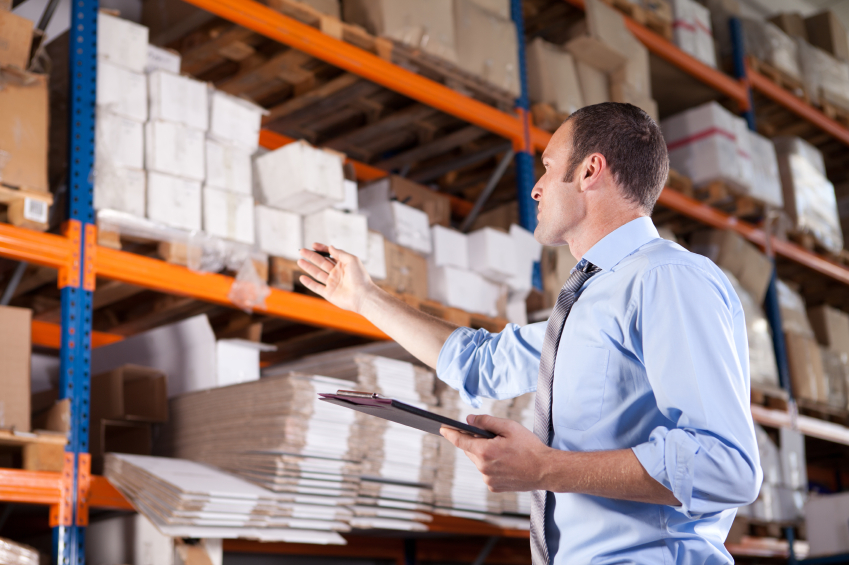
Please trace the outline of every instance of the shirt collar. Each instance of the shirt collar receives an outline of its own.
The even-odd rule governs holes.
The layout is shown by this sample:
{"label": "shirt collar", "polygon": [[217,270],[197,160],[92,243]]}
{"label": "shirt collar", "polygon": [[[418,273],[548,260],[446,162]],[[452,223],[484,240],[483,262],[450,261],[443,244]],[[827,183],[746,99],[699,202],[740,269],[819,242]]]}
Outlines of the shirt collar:
{"label": "shirt collar", "polygon": [[582,261],[588,261],[606,271],[613,269],[620,261],[648,242],[659,237],[657,230],[652,221],[649,217],[643,216],[626,223],[605,236],[583,255]]}

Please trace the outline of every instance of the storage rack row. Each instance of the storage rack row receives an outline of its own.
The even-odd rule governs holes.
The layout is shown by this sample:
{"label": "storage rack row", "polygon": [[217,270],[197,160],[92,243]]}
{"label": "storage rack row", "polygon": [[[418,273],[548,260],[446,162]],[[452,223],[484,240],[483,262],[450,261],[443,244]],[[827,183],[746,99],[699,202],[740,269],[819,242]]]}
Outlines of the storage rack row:
{"label": "storage rack row", "polygon": [[[87,451],[90,348],[120,340],[121,336],[92,331],[92,295],[98,277],[231,307],[228,295],[234,278],[219,274],[200,273],[159,260],[97,245],[92,198],[96,69],[97,0],[75,0],[72,11],[70,66],[69,181],[68,211],[62,234],[41,233],[0,223],[0,256],[58,270],[62,299],[62,324],[33,323],[33,344],[60,349],[60,386],[62,397],[72,399],[72,423],[63,473],[0,469],[0,501],[50,505],[57,563],[84,564],[84,533],[90,507],[132,510],[126,499],[103,478],[90,475]],[[511,0],[511,10],[517,29],[522,92],[514,112],[503,111],[408,70],[251,0],[186,0],[191,4],[313,57],[509,140],[516,152],[517,192],[521,222],[531,230],[535,224],[534,204],[530,196],[533,183],[533,158],[546,147],[551,134],[531,124],[524,67],[524,31],[521,0]],[[737,43],[739,78],[733,78],[694,59],[660,36],[624,15],[628,29],[656,56],[733,102],[740,112],[753,116],[753,90],[849,149],[849,129],[747,66]],[[799,264],[842,288],[849,285],[849,268],[677,192],[664,190],[657,203],[707,226],[735,231],[777,258]],[[360,316],[343,311],[318,298],[274,288],[259,313],[376,339],[388,338]],[[808,435],[849,446],[849,428],[782,411],[753,406],[755,420],[769,426],[797,426]],[[494,537],[527,537],[527,532],[505,530],[473,521],[435,517],[431,531]],[[225,545],[226,550],[246,552],[309,553],[334,554],[334,549],[234,541]],[[389,173],[363,163],[351,162],[359,180],[373,180]],[[260,143],[270,150],[295,140],[264,129]],[[345,555],[380,557],[368,542],[360,549],[354,537]],[[787,550],[735,547],[737,555],[782,555]],[[410,548],[401,544],[384,555],[402,562],[410,558]],[[468,215],[473,203],[453,198],[451,207],[456,216]],[[777,308],[769,316],[779,344],[783,340]],[[789,389],[786,363],[780,369],[783,385]],[[582,9],[583,0],[563,0]]]}

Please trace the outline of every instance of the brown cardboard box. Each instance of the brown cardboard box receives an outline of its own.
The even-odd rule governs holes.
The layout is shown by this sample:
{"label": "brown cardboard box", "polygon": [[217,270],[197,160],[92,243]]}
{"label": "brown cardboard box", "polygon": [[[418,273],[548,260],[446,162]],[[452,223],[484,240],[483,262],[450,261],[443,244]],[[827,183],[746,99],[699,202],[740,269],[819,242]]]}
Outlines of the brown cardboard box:
{"label": "brown cardboard box", "polygon": [[793,396],[814,401],[827,402],[827,385],[819,347],[814,339],[807,336],[787,332],[785,336]]}
{"label": "brown cardboard box", "polygon": [[427,260],[413,251],[386,240],[385,244],[386,278],[384,285],[393,290],[401,293],[410,294],[425,301],[428,297],[427,272]]}
{"label": "brown cardboard box", "polygon": [[91,384],[91,414],[93,419],[118,420],[150,422],[166,422],[168,418],[167,389],[167,378],[165,374],[155,369],[134,365],[125,365],[111,371],[93,376]]}
{"label": "brown cardboard box", "polygon": [[131,422],[116,420],[92,420],[90,427],[90,451],[92,458],[92,473],[101,474],[103,469],[103,457],[105,453],[114,452],[141,455],[150,455],[152,450],[152,435],[151,424],[144,422]]}
{"label": "brown cardboard box", "polygon": [[818,47],[844,61],[849,61],[849,38],[847,38],[847,31],[833,11],[826,10],[817,14],[804,18],[808,40],[812,45]]}
{"label": "brown cardboard box", "polygon": [[772,275],[772,262],[753,245],[747,241],[740,235],[730,230],[708,230],[697,232],[693,235],[691,242],[691,251],[707,256],[719,266],[731,272],[751,295],[756,304],[762,304]]}
{"label": "brown cardboard box", "polygon": [[31,428],[30,399],[31,316],[31,309],[0,306],[0,428],[13,428],[18,431],[28,432]]}
{"label": "brown cardboard box", "polygon": [[839,354],[845,354],[849,358],[849,314],[841,310],[825,305],[807,309],[808,318],[818,342],[830,350]]}
{"label": "brown cardboard box", "polygon": [[827,386],[827,391],[826,400],[828,404],[842,410],[847,408],[847,384],[849,384],[849,356],[832,351],[824,347],[820,347],[824,373]]}
{"label": "brown cardboard box", "polygon": [[579,79],[583,100],[585,105],[592,105],[611,101],[609,81],[608,75],[602,70],[596,68],[585,62],[576,60],[576,69]]}
{"label": "brown cardboard box", "polygon": [[579,82],[572,55],[559,46],[545,41],[538,36],[526,48],[527,71],[529,96],[532,102],[546,103],[555,107],[559,113],[569,114],[584,106]]}
{"label": "brown cardboard box", "polygon": [[395,197],[398,201],[423,211],[427,214],[431,225],[439,224],[450,228],[451,212],[450,199],[443,194],[438,193],[403,177],[392,175],[390,179],[390,197]]}
{"label": "brown cardboard box", "polygon": [[470,231],[475,231],[484,227],[491,227],[500,229],[504,231],[509,231],[511,224],[519,224],[518,209],[518,203],[515,199],[510,202],[502,205],[480,214],[472,226]]}
{"label": "brown cardboard box", "polygon": [[24,71],[28,66],[33,34],[33,24],[31,20],[17,15],[9,11],[0,10],[0,66],[13,66]]}
{"label": "brown cardboard box", "polygon": [[768,21],[779,27],[783,32],[792,37],[798,37],[807,41],[808,39],[807,30],[805,20],[800,13],[792,12],[781,13],[772,17]]}
{"label": "brown cardboard box", "polygon": [[631,104],[640,108],[648,114],[655,122],[659,121],[659,117],[657,103],[652,97],[641,92],[635,87],[627,82],[615,80],[616,72],[611,76],[610,93],[611,101],[615,102]]}
{"label": "brown cardboard box", "polygon": [[48,76],[23,72],[12,67],[1,67],[0,72],[0,82],[3,86],[0,92],[0,150],[9,153],[5,166],[0,169],[0,182],[7,185],[39,191],[48,191],[47,168],[48,142]]}
{"label": "brown cardboard box", "polygon": [[12,7],[12,0],[0,0],[0,11],[4,10],[9,11],[11,11]]}
{"label": "brown cardboard box", "polygon": [[480,6],[471,0],[454,0],[455,43],[458,63],[461,68],[502,90],[516,96],[520,94],[518,47],[515,24],[509,19],[504,19]]}

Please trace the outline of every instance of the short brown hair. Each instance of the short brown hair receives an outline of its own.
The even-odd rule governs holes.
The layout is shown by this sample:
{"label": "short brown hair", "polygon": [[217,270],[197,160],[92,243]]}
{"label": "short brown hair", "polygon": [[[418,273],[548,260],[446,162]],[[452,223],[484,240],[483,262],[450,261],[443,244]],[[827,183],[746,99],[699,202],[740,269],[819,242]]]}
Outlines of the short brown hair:
{"label": "short brown hair", "polygon": [[566,121],[572,123],[572,153],[569,161],[565,180],[572,180],[577,169],[586,157],[596,152],[604,155],[615,181],[628,199],[641,205],[648,213],[652,211],[668,176],[669,162],[666,144],[659,126],[647,113],[632,104],[606,102],[581,108],[569,116]]}

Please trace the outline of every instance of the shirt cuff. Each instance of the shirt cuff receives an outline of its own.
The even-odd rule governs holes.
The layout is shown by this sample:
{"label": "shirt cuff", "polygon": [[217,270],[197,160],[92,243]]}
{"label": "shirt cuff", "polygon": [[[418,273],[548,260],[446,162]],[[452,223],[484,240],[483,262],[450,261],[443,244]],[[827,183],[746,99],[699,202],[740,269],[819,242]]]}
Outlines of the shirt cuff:
{"label": "shirt cuff", "polygon": [[475,408],[480,408],[482,404],[480,397],[468,391],[466,380],[472,371],[475,351],[478,345],[486,340],[489,334],[484,330],[476,330],[466,327],[458,327],[449,337],[442,346],[438,357],[436,370],[438,378],[457,391],[463,401]]}
{"label": "shirt cuff", "polygon": [[648,442],[635,446],[632,450],[642,465],[653,478],[670,490],[682,505],[681,511],[689,514],[692,505],[693,487],[695,472],[695,458],[701,446],[686,431],[678,429],[670,430],[664,427],[657,427],[652,432]]}

